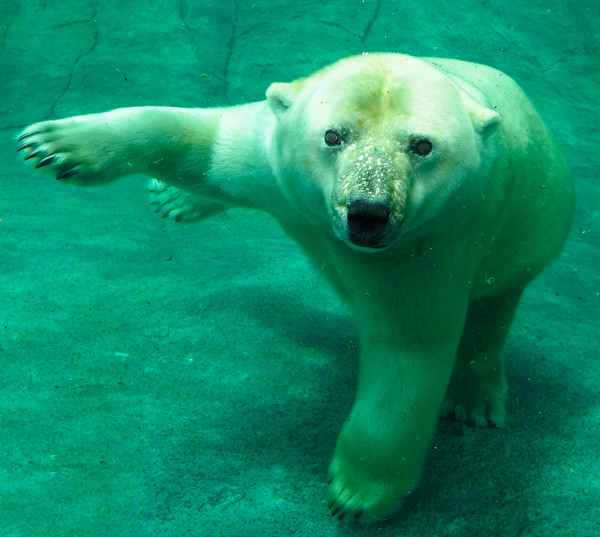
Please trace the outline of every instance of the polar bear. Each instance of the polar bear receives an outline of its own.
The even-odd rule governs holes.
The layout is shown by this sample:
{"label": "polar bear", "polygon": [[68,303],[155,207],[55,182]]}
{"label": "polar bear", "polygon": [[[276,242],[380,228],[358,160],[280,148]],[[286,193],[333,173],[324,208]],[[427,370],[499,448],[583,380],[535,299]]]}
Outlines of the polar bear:
{"label": "polar bear", "polygon": [[505,421],[506,385],[501,352],[523,289],[561,249],[569,230],[573,209],[573,187],[563,154],[523,92],[508,76],[489,67],[461,61],[382,53],[346,58],[292,83],[272,83],[264,101],[232,107],[203,109],[137,107],[38,123],[27,127],[19,137],[25,157],[63,182],[84,185],[103,184],[132,173],[152,177],[153,202],[158,211],[177,220],[195,221],[235,206],[268,211],[322,271],[353,311],[360,339],[360,367],[356,401],[340,432],[329,472],[330,513],[341,519],[379,520],[393,513],[418,482],[439,414],[478,426],[502,426]]}

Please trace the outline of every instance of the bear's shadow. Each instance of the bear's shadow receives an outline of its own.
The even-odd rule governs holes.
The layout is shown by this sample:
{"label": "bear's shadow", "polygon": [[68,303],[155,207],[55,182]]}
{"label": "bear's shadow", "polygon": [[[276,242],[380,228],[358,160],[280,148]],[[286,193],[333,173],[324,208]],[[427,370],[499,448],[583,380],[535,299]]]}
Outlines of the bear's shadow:
{"label": "bear's shadow", "polygon": [[[281,487],[290,489],[318,517],[326,520],[327,512],[323,502],[326,492],[326,473],[337,435],[352,404],[358,368],[358,351],[348,345],[357,338],[354,326],[348,314],[312,306],[296,296],[293,300],[280,290],[258,285],[239,285],[233,288],[210,291],[195,299],[191,318],[216,310],[224,323],[229,318],[250,320],[260,331],[267,330],[275,335],[261,351],[258,367],[271,374],[272,386],[262,387],[263,394],[268,390],[275,407],[261,405],[259,393],[236,409],[237,400],[224,390],[222,396],[224,406],[232,402],[221,428],[229,437],[213,447],[210,473],[201,465],[190,466],[189,461],[203,458],[202,449],[193,438],[185,439],[167,455],[158,447],[150,465],[161,466],[163,471],[152,473],[149,484],[163,508],[178,502],[182,505],[242,505],[247,496],[244,476],[222,480],[218,475],[231,476],[231,467],[240,469],[251,460],[254,470],[247,475],[259,488],[271,479],[282,480]],[[554,464],[561,451],[553,449],[563,429],[568,429],[568,415],[549,395],[560,389],[580,409],[591,399],[577,389],[577,379],[565,379],[569,371],[565,368],[559,387],[557,377],[533,369],[541,357],[536,355],[534,344],[520,338],[511,340],[507,353],[507,371],[511,395],[508,406],[509,424],[506,429],[476,429],[441,420],[430,452],[421,484],[406,500],[402,510],[385,526],[390,529],[414,530],[419,527],[430,528],[440,524],[451,524],[457,528],[493,519],[506,521],[508,510],[515,521],[526,520],[536,493],[544,489],[545,484],[537,481],[546,466]],[[293,395],[294,375],[285,372],[295,367],[301,372],[300,381],[312,389],[312,396],[303,401]],[[278,501],[276,497],[267,497],[261,507],[266,512]],[[309,354],[309,364],[296,364],[296,354]],[[517,354],[524,354],[518,369],[509,367]],[[338,527],[339,534],[355,534],[353,526]],[[255,431],[253,438],[237,430],[242,420],[245,430]],[[541,404],[547,413],[542,420],[536,413]],[[273,371],[272,355],[280,362]],[[287,349],[278,348],[276,343],[284,341]],[[273,475],[274,463],[282,472]],[[529,379],[535,375],[537,382],[533,387]],[[291,503],[290,510],[301,508]]]}

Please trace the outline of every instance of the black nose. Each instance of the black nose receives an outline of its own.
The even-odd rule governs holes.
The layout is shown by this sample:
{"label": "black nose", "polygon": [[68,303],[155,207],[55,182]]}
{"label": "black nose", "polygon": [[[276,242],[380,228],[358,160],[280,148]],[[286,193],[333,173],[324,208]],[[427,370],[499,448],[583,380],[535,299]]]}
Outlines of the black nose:
{"label": "black nose", "polygon": [[359,200],[351,203],[348,207],[348,219],[349,237],[352,243],[365,247],[376,247],[381,246],[381,242],[387,225],[389,221],[390,211],[387,206],[382,203],[378,203]]}

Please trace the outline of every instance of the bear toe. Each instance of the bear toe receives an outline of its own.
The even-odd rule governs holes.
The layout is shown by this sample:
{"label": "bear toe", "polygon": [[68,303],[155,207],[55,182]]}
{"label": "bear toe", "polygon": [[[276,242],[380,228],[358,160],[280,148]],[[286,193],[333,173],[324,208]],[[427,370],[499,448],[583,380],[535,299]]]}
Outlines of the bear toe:
{"label": "bear toe", "polygon": [[411,491],[406,491],[402,488],[401,483],[380,479],[367,478],[363,475],[355,474],[351,471],[345,471],[334,461],[331,466],[328,496],[328,505],[331,515],[347,522],[357,521],[363,524],[368,524],[384,520],[394,513],[401,505],[406,494]]}
{"label": "bear toe", "polygon": [[506,422],[506,415],[504,399],[500,397],[491,398],[491,397],[480,400],[463,397],[447,397],[442,407],[441,416],[448,419],[453,419],[461,423],[477,427],[494,427],[501,428],[505,426]]}
{"label": "bear toe", "polygon": [[16,149],[25,153],[24,160],[33,162],[35,169],[43,168],[60,180],[71,178],[80,173],[83,168],[83,163],[70,148],[70,144],[66,143],[62,136],[59,121],[48,121],[29,126],[16,140],[25,142]]}

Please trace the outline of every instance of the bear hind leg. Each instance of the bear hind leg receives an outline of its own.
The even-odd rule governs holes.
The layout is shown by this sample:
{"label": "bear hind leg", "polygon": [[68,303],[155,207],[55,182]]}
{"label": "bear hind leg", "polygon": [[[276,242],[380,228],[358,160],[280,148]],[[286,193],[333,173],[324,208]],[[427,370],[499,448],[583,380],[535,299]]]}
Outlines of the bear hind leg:
{"label": "bear hind leg", "polygon": [[150,195],[150,203],[153,209],[164,218],[169,218],[181,223],[191,223],[199,221],[229,209],[229,205],[217,202],[200,197],[173,186],[170,186],[156,179],[151,179],[148,184],[148,188]]}
{"label": "bear hind leg", "polygon": [[442,416],[472,425],[483,427],[487,426],[504,427],[506,420],[505,404],[507,388],[504,370],[503,350],[523,288],[503,292],[501,296],[486,297],[470,304],[451,379],[442,408]]}

